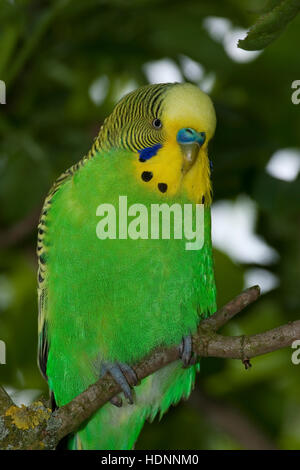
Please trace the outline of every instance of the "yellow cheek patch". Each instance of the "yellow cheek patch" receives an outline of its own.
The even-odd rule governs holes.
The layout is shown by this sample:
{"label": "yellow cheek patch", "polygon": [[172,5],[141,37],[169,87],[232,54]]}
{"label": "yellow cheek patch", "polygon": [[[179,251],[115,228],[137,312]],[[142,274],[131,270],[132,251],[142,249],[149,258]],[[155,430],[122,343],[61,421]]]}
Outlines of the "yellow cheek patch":
{"label": "yellow cheek patch", "polygon": [[182,158],[180,153],[178,150],[178,145],[174,146],[170,143],[165,143],[155,156],[145,162],[140,162],[137,158],[134,164],[136,177],[139,181],[146,189],[158,192],[167,196],[175,196],[179,191],[181,183],[181,174]]}
{"label": "yellow cheek patch", "polygon": [[209,162],[205,149],[200,149],[198,158],[194,165],[185,176],[182,172],[183,157],[177,142],[172,139],[165,143],[155,156],[144,162],[140,162],[137,155],[134,164],[134,168],[135,176],[139,184],[147,190],[156,192],[167,197],[173,197],[182,194],[186,196],[195,203],[200,203],[204,202],[210,205],[211,199],[211,188]]}

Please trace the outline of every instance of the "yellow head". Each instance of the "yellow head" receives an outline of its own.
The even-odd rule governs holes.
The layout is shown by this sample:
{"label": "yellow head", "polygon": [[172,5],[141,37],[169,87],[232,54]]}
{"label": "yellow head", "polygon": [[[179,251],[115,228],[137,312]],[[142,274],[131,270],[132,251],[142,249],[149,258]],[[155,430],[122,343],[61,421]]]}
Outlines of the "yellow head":
{"label": "yellow head", "polygon": [[106,120],[100,131],[94,150],[115,147],[128,149],[133,151],[132,158],[134,169],[138,182],[150,191],[155,191],[166,197],[185,193],[193,202],[210,204],[211,200],[210,166],[207,151],[208,144],[214,133],[216,125],[216,118],[214,109],[211,99],[196,86],[188,83],[182,84],[174,84],[160,84],[143,87],[131,93],[122,99],[116,106],[113,112]]}

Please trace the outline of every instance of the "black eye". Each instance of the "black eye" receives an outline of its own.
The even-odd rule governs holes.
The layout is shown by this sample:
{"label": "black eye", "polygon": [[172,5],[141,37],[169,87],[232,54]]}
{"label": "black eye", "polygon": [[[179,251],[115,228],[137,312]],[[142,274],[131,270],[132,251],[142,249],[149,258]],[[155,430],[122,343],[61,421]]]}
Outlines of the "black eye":
{"label": "black eye", "polygon": [[162,123],[160,119],[156,118],[155,118],[152,123],[153,127],[156,129],[160,129],[162,127]]}

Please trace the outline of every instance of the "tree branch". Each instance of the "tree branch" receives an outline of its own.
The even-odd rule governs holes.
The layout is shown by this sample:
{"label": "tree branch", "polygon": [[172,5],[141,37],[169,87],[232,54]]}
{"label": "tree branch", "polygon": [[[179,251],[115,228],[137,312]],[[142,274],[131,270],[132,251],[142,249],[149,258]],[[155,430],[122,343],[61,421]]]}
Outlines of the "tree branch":
{"label": "tree branch", "polygon": [[[51,413],[41,402],[35,403],[29,407],[20,408],[12,406],[5,412],[4,419],[7,432],[1,443],[1,431],[0,434],[0,448],[7,448],[17,442],[17,448],[45,449],[55,449],[59,441],[68,434],[77,430],[81,424],[114,396],[121,391],[110,375],[106,375],[66,405]],[[248,305],[259,298],[259,287],[255,286],[246,290],[219,310],[212,316],[200,322],[197,333],[193,337],[193,351],[200,357],[217,357],[239,359],[244,362],[253,357],[290,346],[293,341],[300,338],[300,321],[295,321],[263,333],[250,336],[244,336],[228,337],[218,334],[217,330]],[[172,347],[157,349],[133,367],[139,380],[141,380],[174,361],[179,360],[180,356],[178,345]],[[28,414],[31,418],[28,425]],[[24,416],[20,419],[21,411]]]}
{"label": "tree branch", "polygon": [[243,291],[243,292],[230,301],[224,306],[218,310],[215,314],[206,319],[201,322],[201,328],[208,328],[214,330],[212,331],[217,331],[237,314],[241,312],[245,307],[257,300],[260,295],[260,287],[257,285]]}
{"label": "tree branch", "polygon": [[3,387],[0,386],[0,415],[4,414],[8,408],[12,405],[13,405],[13,402],[8,394]]}

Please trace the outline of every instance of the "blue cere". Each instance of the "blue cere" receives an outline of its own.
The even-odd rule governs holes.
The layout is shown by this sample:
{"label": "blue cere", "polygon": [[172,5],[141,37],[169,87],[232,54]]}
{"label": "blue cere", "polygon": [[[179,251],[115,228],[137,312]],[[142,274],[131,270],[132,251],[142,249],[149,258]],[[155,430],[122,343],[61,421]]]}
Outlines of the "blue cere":
{"label": "blue cere", "polygon": [[187,144],[197,142],[200,146],[205,142],[206,136],[205,132],[198,132],[195,130],[191,128],[183,128],[178,131],[177,136],[177,142],[180,144]]}
{"label": "blue cere", "polygon": [[158,150],[163,147],[162,146],[161,144],[156,144],[151,147],[149,147],[145,148],[140,151],[139,152],[139,160],[140,162],[144,162],[148,160],[157,154]]}

